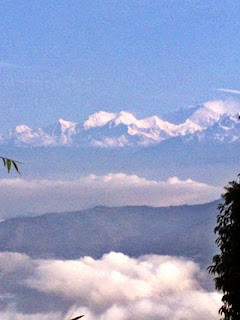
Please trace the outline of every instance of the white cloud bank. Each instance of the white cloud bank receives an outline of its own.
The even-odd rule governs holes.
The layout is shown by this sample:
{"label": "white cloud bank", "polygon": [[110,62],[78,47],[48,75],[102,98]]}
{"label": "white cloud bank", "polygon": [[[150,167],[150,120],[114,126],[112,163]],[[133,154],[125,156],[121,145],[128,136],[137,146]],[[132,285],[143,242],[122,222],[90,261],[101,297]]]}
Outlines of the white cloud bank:
{"label": "white cloud bank", "polygon": [[133,175],[120,174],[110,174],[103,176],[90,175],[81,179],[69,181],[57,180],[35,180],[13,179],[4,179],[0,180],[0,201],[1,205],[0,214],[0,218],[4,218],[18,214],[39,213],[57,211],[69,211],[101,205],[112,206],[137,205],[162,206],[205,203],[219,198],[222,190],[221,188],[194,181],[190,179],[185,180],[181,180],[176,177],[172,177],[165,181],[159,181],[149,180]]}
{"label": "white cloud bank", "polygon": [[[11,275],[14,274],[14,281],[11,286],[12,299],[5,311],[0,312],[1,320],[64,319],[85,313],[86,320],[125,320],[136,319],[143,320],[147,319],[154,320],[190,320],[194,319],[209,320],[218,319],[218,310],[220,306],[221,294],[214,292],[210,292],[204,289],[201,283],[203,276],[203,272],[198,265],[191,261],[175,257],[154,255],[144,256],[134,259],[120,253],[112,252],[104,255],[100,260],[95,260],[89,257],[85,257],[78,260],[34,260],[24,255],[16,253],[0,253],[0,271],[5,283],[4,288],[8,288],[8,283],[12,279]],[[12,309],[18,298],[19,286],[37,290],[29,292],[30,296],[37,292],[47,296],[50,306],[52,297],[60,299],[62,305],[67,302],[68,307],[63,315],[57,311],[46,314],[29,314],[19,313]]]}

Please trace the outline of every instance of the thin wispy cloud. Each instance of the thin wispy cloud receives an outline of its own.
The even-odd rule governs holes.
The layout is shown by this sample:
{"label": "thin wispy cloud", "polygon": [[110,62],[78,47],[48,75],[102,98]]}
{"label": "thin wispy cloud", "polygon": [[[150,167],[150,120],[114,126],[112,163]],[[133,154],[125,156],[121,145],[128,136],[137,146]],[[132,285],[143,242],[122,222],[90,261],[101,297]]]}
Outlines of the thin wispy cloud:
{"label": "thin wispy cloud", "polygon": [[218,88],[217,91],[228,93],[235,94],[240,94],[240,90],[231,89],[225,88]]}

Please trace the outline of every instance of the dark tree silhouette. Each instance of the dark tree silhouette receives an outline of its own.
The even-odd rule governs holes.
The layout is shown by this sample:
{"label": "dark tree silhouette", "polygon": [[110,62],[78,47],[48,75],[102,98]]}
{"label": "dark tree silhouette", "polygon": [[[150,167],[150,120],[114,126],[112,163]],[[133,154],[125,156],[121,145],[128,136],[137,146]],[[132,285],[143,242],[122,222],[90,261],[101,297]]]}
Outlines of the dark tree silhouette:
{"label": "dark tree silhouette", "polygon": [[220,315],[224,315],[223,319],[230,320],[240,320],[240,181],[238,176],[238,180],[230,182],[225,188],[226,192],[222,196],[224,203],[218,206],[220,213],[217,218],[217,225],[214,232],[218,235],[216,242],[221,252],[213,257],[213,264],[207,268],[210,273],[216,275],[215,280],[215,288],[223,292],[222,300],[223,304],[219,311]]}

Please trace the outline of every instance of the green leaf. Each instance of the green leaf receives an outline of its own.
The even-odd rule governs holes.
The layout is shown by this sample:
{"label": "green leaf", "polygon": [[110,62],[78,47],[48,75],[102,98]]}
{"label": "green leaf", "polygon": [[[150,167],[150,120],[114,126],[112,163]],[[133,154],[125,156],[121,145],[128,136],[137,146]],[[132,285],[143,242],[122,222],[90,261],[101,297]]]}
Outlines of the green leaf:
{"label": "green leaf", "polygon": [[15,169],[18,173],[20,173],[17,165],[16,161],[12,161],[12,163]]}
{"label": "green leaf", "polygon": [[11,168],[12,161],[9,159],[6,160],[7,164],[7,166],[8,174],[10,172]]}
{"label": "green leaf", "polygon": [[18,173],[20,174],[18,167],[18,163],[20,162],[7,158],[3,157],[0,157],[2,160],[5,167],[7,167],[8,174],[11,170],[12,166],[13,164],[13,166]]}

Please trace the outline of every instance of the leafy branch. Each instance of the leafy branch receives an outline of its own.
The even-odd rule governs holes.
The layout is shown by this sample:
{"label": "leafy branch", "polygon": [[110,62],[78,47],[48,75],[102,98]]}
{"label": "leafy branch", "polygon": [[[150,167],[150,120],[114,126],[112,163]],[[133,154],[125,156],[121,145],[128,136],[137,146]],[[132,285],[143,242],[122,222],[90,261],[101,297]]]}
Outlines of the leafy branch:
{"label": "leafy branch", "polygon": [[0,157],[0,159],[2,159],[4,166],[5,167],[7,168],[8,173],[10,172],[13,167],[14,167],[16,171],[20,174],[18,166],[18,164],[19,164],[21,163],[15,160],[10,159],[5,157]]}

